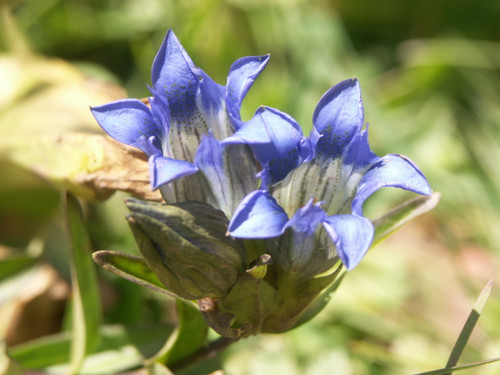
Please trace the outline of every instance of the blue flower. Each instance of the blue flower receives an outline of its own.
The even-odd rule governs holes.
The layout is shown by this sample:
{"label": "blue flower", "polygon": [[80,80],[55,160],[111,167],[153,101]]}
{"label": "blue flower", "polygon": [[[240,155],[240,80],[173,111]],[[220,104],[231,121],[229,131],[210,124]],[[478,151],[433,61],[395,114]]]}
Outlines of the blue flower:
{"label": "blue flower", "polygon": [[[167,203],[194,200],[210,203],[230,214],[244,196],[257,187],[255,177],[258,166],[247,144],[270,142],[256,126],[251,127],[241,121],[240,108],[243,99],[255,80],[267,63],[270,56],[245,57],[234,62],[230,69],[226,86],[218,85],[200,68],[196,67],[172,31],[169,30],[153,63],[151,92],[153,96],[149,98],[149,106],[137,99],[125,99],[90,109],[100,125],[110,136],[123,143],[139,148],[148,155],[152,189],[159,188]],[[220,141],[231,136],[232,140],[224,144]]]}
{"label": "blue flower", "polygon": [[325,93],[319,102],[313,115],[313,129],[309,138],[304,138],[297,123],[290,117],[272,108],[260,108],[258,114],[250,121],[266,127],[272,145],[251,145],[263,168],[259,175],[262,179],[261,188],[250,193],[237,208],[229,225],[228,232],[232,237],[247,238],[272,238],[281,236],[271,253],[275,260],[286,259],[289,270],[296,270],[311,261],[313,253],[320,248],[331,261],[322,266],[318,264],[314,272],[320,273],[328,270],[339,258],[349,271],[357,266],[372,243],[374,228],[370,220],[363,216],[363,202],[381,187],[396,187],[426,195],[432,193],[427,180],[414,163],[405,156],[390,154],[380,158],[371,151],[368,142],[367,127],[363,129],[364,117],[360,89],[357,79],[349,79],[338,84]]}

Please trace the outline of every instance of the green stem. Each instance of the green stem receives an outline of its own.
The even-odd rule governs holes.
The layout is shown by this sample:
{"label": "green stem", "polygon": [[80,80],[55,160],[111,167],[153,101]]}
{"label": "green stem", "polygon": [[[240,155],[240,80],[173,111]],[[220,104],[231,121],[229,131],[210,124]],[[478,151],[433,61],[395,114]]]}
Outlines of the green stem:
{"label": "green stem", "polygon": [[200,349],[189,356],[181,359],[180,360],[169,365],[168,368],[173,372],[175,372],[202,361],[212,358],[230,345],[238,341],[240,338],[231,338],[221,337],[211,342],[206,346]]}

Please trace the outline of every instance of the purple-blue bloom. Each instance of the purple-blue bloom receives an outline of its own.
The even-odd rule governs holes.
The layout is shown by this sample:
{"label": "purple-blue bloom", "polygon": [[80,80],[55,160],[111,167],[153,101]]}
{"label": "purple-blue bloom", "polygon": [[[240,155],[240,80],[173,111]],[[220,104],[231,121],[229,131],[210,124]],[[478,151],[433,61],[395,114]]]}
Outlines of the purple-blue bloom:
{"label": "purple-blue bloom", "polygon": [[[313,115],[313,129],[309,138],[304,138],[297,123],[289,116],[271,108],[261,108],[250,122],[266,127],[272,146],[266,144],[252,145],[252,149],[263,168],[259,175],[262,179],[262,186],[245,197],[233,215],[228,230],[230,236],[242,238],[271,238],[283,235],[287,229],[291,239],[285,241],[288,247],[288,261],[295,270],[307,263],[319,245],[313,238],[320,239],[320,246],[329,253],[328,257],[332,262],[323,272],[333,265],[338,256],[347,269],[351,270],[358,265],[372,243],[374,228],[370,220],[363,216],[363,202],[381,187],[396,187],[426,195],[432,192],[425,177],[414,163],[404,156],[392,154],[381,157],[374,154],[369,147],[367,127],[363,129],[364,115],[359,84],[356,78],[341,82],[326,92],[319,102]],[[278,245],[276,254],[270,254],[275,258],[283,257],[283,248]]]}
{"label": "purple-blue bloom", "polygon": [[[200,68],[196,67],[173,32],[169,30],[154,61],[152,69],[152,85],[149,106],[136,99],[125,99],[90,109],[100,125],[110,136],[123,143],[139,148],[148,155],[152,189],[159,188],[168,203],[190,200],[207,202],[230,214],[245,195],[257,187],[255,176],[258,166],[247,145],[270,141],[262,130],[241,121],[240,112],[241,103],[252,84],[268,62],[269,56],[244,57],[234,62],[230,69],[226,86],[218,85]],[[224,144],[220,141],[232,136],[231,141]]]}

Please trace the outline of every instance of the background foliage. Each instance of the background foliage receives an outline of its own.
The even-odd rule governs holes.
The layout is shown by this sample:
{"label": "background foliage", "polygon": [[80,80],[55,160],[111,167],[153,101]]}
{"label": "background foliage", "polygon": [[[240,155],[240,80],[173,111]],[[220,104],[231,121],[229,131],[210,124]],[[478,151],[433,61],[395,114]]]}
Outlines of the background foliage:
{"label": "background foliage", "polygon": [[[309,131],[313,109],[324,91],[346,77],[357,76],[361,83],[372,148],[380,155],[390,152],[407,154],[419,165],[443,200],[435,211],[415,221],[372,250],[360,266],[348,276],[326,309],[312,322],[288,334],[258,336],[238,343],[209,363],[190,370],[189,374],[205,374],[222,366],[228,374],[377,374],[418,372],[442,367],[480,289],[490,279],[498,280],[500,256],[500,61],[500,3],[494,1],[436,0],[355,0],[256,0],[251,2],[242,0],[11,0],[1,4],[0,63],[0,257],[0,334],[10,346],[71,327],[66,307],[70,295],[69,240],[62,233],[61,190],[70,189],[79,196],[96,201],[108,195],[105,189],[96,194],[77,178],[80,171],[116,162],[111,151],[89,155],[81,150],[93,146],[67,135],[78,130],[97,135],[100,131],[87,109],[120,97],[147,97],[151,63],[168,27],[173,29],[197,65],[222,84],[231,63],[240,56],[271,53],[271,61],[244,101],[243,117],[249,118],[258,105],[266,104],[292,114]],[[99,270],[98,277],[103,323],[142,327],[173,322],[172,301]],[[122,192],[100,203],[90,203],[85,206],[92,250],[111,249],[137,253],[125,221]],[[475,361],[500,355],[500,292],[495,289],[462,360]],[[409,195],[390,190],[379,192],[366,205],[372,218]],[[498,364],[474,370],[474,374],[497,374]]]}

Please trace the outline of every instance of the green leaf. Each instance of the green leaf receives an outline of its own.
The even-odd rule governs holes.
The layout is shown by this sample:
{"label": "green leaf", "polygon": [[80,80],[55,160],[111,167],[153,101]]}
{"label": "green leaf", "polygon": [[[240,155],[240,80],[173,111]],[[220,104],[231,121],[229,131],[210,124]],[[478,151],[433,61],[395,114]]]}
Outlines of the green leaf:
{"label": "green leaf", "polygon": [[27,369],[44,369],[57,364],[69,364],[70,358],[71,334],[68,330],[57,334],[44,336],[40,338],[9,348],[9,352],[13,359],[17,360],[21,365]]}
{"label": "green leaf", "polygon": [[414,218],[431,210],[439,203],[440,197],[440,193],[434,192],[427,196],[421,196],[411,199],[396,207],[384,215],[372,221],[375,228],[375,234],[372,246],[381,241],[386,237],[406,223]]}
{"label": "green leaf", "polygon": [[146,287],[155,291],[176,297],[178,297],[166,289],[151,269],[147,265],[143,258],[115,251],[107,250],[101,250],[93,253],[92,255],[95,262],[109,272],[141,286]]}
{"label": "green leaf", "polygon": [[[96,350],[85,358],[80,369],[80,373],[91,374],[113,374],[139,367],[144,361],[159,350],[167,337],[172,333],[172,326],[162,325],[139,327],[129,327],[118,325],[101,326],[97,333],[101,338]],[[72,342],[71,334],[67,331],[53,335],[47,336],[19,345],[10,349],[10,355],[26,369],[35,370],[64,374],[70,371],[70,354]]]}
{"label": "green leaf", "polygon": [[99,340],[98,330],[101,318],[100,301],[94,263],[92,262],[90,241],[87,234],[80,206],[78,200],[70,194],[66,194],[65,205],[67,216],[67,223],[72,245],[72,250],[70,260],[71,279],[73,299],[72,310],[72,334],[71,357],[71,366],[70,373],[77,373],[81,366],[86,355],[92,352]]}
{"label": "green leaf", "polygon": [[147,364],[152,364],[155,362],[166,364],[168,368],[171,364],[177,364],[188,358],[194,353],[206,345],[208,332],[208,327],[202,315],[197,307],[193,305],[187,304],[180,300],[177,300],[177,309],[179,321],[178,325],[161,350],[147,361]]}

